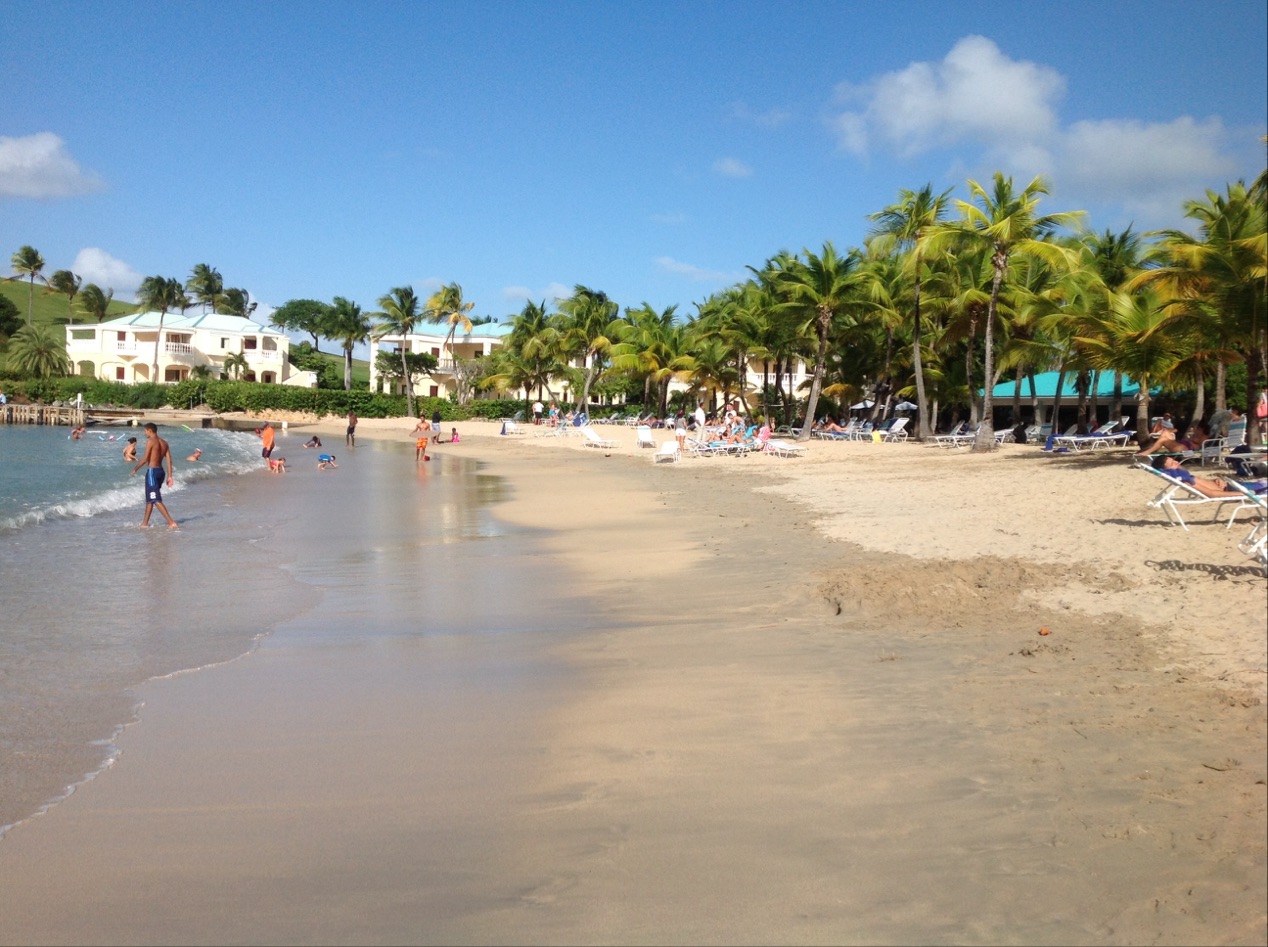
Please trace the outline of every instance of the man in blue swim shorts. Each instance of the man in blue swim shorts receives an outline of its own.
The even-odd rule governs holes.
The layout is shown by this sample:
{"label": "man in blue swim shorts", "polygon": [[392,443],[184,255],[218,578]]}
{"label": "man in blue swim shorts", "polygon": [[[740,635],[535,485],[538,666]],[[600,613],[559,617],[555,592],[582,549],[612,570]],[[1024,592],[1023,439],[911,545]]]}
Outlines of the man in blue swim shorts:
{"label": "man in blue swim shorts", "polygon": [[164,483],[165,465],[167,486],[172,486],[174,481],[170,448],[166,441],[159,437],[155,423],[147,423],[144,427],[146,447],[143,457],[131,471],[133,476],[142,466],[146,466],[145,489],[145,510],[141,526],[147,527],[153,509],[157,507],[167,521],[169,528],[176,528],[177,524],[168,512],[162,499],[161,490]]}

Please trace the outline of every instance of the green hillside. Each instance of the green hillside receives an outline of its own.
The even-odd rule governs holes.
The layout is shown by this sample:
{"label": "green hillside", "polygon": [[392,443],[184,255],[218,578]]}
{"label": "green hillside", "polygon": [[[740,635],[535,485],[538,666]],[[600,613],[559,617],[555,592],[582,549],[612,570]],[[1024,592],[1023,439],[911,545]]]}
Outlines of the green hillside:
{"label": "green hillside", "polygon": [[[32,320],[35,325],[64,325],[69,321],[68,298],[36,282],[33,295]],[[28,310],[28,280],[20,280],[0,279],[0,293],[12,301],[25,321]],[[135,304],[112,300],[109,309],[109,319],[135,312]],[[84,322],[84,318],[76,312],[74,322]]]}

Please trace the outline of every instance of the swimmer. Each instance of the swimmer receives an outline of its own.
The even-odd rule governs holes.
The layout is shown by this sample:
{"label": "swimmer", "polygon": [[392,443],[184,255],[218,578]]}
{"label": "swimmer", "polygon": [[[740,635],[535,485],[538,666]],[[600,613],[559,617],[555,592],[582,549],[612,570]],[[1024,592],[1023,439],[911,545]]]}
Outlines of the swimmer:
{"label": "swimmer", "polygon": [[187,462],[195,462],[199,460],[202,452],[200,448],[196,448],[193,453],[186,458]]}
{"label": "swimmer", "polygon": [[317,469],[322,470],[338,467],[337,466],[334,455],[326,454],[322,454],[318,456]]}
{"label": "swimmer", "polygon": [[122,455],[123,459],[128,462],[136,462],[137,438],[134,436],[127,438],[127,445],[124,449]]}
{"label": "swimmer", "polygon": [[72,439],[77,440],[81,439],[85,432],[85,428],[82,424],[73,429],[71,436]]}
{"label": "swimmer", "polygon": [[269,468],[272,473],[279,474],[286,474],[286,460],[283,456],[276,458],[270,458],[268,461]]}

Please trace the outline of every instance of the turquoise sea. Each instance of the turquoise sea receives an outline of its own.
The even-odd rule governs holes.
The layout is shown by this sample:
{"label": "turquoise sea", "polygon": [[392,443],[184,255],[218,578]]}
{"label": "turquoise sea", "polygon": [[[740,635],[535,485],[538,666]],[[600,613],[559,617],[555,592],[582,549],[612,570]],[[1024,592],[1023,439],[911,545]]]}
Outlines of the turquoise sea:
{"label": "turquoise sea", "polygon": [[[280,431],[274,456],[287,456],[288,474],[267,473],[252,433],[160,427],[175,457],[175,487],[164,489],[164,500],[181,528],[168,531],[156,513],[150,529],[140,529],[144,483],[121,457],[125,438],[141,429],[90,427],[85,438],[72,442],[65,427],[0,426],[0,831],[40,811],[110,765],[119,732],[142,712],[132,689],[146,680],[208,668],[251,652],[261,638],[286,623],[289,640],[366,642],[391,637],[569,633],[583,623],[573,598],[556,593],[549,561],[535,554],[533,534],[502,525],[491,512],[508,488],[455,447],[426,464],[415,463],[412,437],[393,442],[364,440],[354,451],[332,444],[339,468],[319,472],[313,452],[301,448],[308,433]],[[498,689],[519,686],[515,668],[494,670]],[[488,681],[473,680],[462,699],[476,699]],[[197,446],[203,452],[197,464],[184,460]]]}

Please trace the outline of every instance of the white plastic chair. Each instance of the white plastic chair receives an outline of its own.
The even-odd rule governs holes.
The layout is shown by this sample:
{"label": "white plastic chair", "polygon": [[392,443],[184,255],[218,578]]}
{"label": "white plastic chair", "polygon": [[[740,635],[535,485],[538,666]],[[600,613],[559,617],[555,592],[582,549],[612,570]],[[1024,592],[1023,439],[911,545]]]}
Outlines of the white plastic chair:
{"label": "white plastic chair", "polygon": [[636,429],[636,446],[641,447],[656,447],[656,443],[652,433],[652,429],[647,425],[638,425]]}

